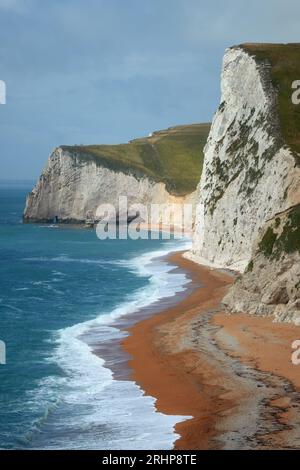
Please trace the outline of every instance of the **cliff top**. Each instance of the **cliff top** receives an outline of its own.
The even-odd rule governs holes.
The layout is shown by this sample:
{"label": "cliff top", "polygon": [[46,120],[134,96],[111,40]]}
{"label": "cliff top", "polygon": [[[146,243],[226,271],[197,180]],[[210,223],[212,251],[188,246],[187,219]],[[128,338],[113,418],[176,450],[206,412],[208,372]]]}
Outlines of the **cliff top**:
{"label": "cliff top", "polygon": [[202,171],[203,159],[203,149],[206,143],[210,127],[210,123],[171,127],[165,130],[155,132],[148,137],[136,139],[125,144],[113,145],[61,146],[62,149],[76,156],[86,160],[92,160],[108,168],[134,174],[138,176],[146,175],[157,181],[165,182],[167,188],[170,193],[178,195],[183,195],[191,193],[196,189]]}
{"label": "cliff top", "polygon": [[270,66],[271,78],[273,85],[278,92],[278,111],[282,136],[285,143],[294,151],[300,154],[300,104],[296,105],[292,103],[292,94],[295,90],[292,87],[292,83],[296,80],[300,80],[300,43],[280,44],[254,44],[248,43],[239,46],[252,55],[260,62],[267,62]]}

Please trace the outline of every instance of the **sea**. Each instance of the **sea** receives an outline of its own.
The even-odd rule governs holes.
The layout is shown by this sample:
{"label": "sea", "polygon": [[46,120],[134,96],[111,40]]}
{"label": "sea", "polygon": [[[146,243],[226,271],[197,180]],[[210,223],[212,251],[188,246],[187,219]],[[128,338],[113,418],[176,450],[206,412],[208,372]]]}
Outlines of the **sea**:
{"label": "sea", "polygon": [[6,344],[6,364],[0,364],[0,449],[103,449],[107,450],[126,449],[171,449],[177,437],[173,427],[186,417],[166,415],[155,410],[155,398],[146,395],[134,381],[116,379],[102,357],[94,353],[94,344],[122,338],[125,334],[117,325],[128,315],[132,317],[143,308],[148,308],[187,290],[191,282],[186,273],[174,269],[165,257],[168,253],[189,248],[191,240],[98,240],[95,230],[67,225],[43,224],[22,224],[22,216],[26,195],[32,188],[33,182],[0,182],[0,340]]}

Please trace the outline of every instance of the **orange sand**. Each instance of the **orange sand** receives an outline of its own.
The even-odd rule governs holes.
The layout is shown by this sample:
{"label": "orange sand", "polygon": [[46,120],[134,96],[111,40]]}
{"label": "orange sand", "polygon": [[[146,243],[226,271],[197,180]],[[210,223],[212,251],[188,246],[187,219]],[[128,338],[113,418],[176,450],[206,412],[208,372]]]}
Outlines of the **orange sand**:
{"label": "orange sand", "polygon": [[[253,398],[253,389],[245,383],[239,384],[237,374],[226,366],[226,361],[233,357],[255,369],[271,372],[287,379],[297,390],[300,385],[300,367],[291,364],[291,342],[300,337],[300,329],[293,325],[275,324],[268,318],[260,318],[244,314],[231,316],[220,311],[220,302],[229,286],[233,281],[233,277],[222,272],[198,265],[183,258],[181,252],[170,257],[171,262],[188,271],[193,280],[204,285],[192,292],[190,296],[180,301],[177,305],[138,323],[129,329],[130,335],[123,342],[123,347],[131,356],[129,363],[132,369],[132,377],[143,389],[145,393],[155,397],[157,410],[167,414],[190,416],[194,417],[176,425],[176,430],[180,437],[175,444],[176,449],[200,449],[223,448],[222,442],[219,438],[229,428],[236,429],[240,425],[242,415],[247,413],[243,406]],[[204,327],[196,321],[203,319],[206,312],[212,312],[212,316],[207,322],[208,329],[215,325],[214,339],[219,349],[226,353],[221,362],[212,358],[209,351],[210,346],[201,335]],[[292,414],[289,408],[290,401],[288,397],[277,395],[271,402],[277,411],[281,409],[281,414],[275,417],[279,423],[288,422]],[[277,448],[287,446],[285,434],[277,432],[277,437],[272,440],[273,434],[269,434],[266,442],[260,439],[260,447]]]}

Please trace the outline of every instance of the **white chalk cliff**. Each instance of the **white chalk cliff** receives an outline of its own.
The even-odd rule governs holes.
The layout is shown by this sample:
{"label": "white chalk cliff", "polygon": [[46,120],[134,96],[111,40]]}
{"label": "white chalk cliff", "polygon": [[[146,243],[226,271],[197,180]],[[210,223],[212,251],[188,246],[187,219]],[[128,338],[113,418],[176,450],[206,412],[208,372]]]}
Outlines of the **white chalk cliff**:
{"label": "white chalk cliff", "polygon": [[83,223],[89,219],[97,218],[97,207],[102,204],[112,204],[118,212],[119,196],[127,196],[128,206],[135,204],[143,204],[147,206],[151,204],[177,204],[181,207],[183,203],[192,203],[194,199],[193,193],[183,197],[176,197],[167,191],[165,183],[155,181],[150,177],[142,174],[138,175],[134,172],[117,170],[110,169],[98,163],[93,159],[85,159],[65,149],[58,147],[52,153],[36,185],[28,196],[24,213],[24,221],[38,222],[36,221],[51,222],[56,218],[61,223]]}
{"label": "white chalk cliff", "polygon": [[299,156],[287,146],[281,135],[278,111],[278,94],[272,83],[268,61],[259,60],[242,47],[234,47],[226,50],[223,62],[221,84],[221,103],[214,117],[207,144],[204,150],[204,166],[198,190],[198,202],[192,251],[187,255],[195,261],[215,267],[231,269],[246,273],[240,276],[223,301],[231,312],[242,311],[261,314],[274,314],[276,319],[294,321],[300,317],[300,278],[299,252],[292,234],[299,229],[298,211],[300,200],[300,179]]}
{"label": "white chalk cliff", "polygon": [[221,103],[214,117],[207,144],[204,151],[205,156],[203,172],[198,190],[199,200],[197,211],[195,232],[191,257],[196,260],[218,267],[223,267],[243,271],[251,259],[252,246],[263,224],[277,213],[289,208],[300,200],[300,190],[299,185],[300,169],[295,167],[295,160],[293,154],[278,138],[278,119],[276,111],[276,93],[269,78],[269,65],[259,63],[240,47],[226,50],[223,63],[221,85]]}

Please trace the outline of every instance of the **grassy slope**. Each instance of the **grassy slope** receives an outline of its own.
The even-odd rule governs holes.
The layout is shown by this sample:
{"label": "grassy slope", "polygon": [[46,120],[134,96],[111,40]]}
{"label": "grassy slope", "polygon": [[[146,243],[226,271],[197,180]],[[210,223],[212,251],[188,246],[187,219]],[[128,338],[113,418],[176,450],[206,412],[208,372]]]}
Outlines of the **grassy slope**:
{"label": "grassy slope", "polygon": [[138,176],[146,175],[151,177],[156,181],[164,181],[169,192],[178,195],[184,195],[194,191],[200,179],[203,161],[203,150],[210,128],[210,124],[192,124],[194,125],[179,126],[156,132],[152,136],[134,140],[126,144],[110,145],[66,146],[61,147],[86,161],[91,159],[108,168],[134,174]]}
{"label": "grassy slope", "polygon": [[268,61],[271,65],[271,76],[273,84],[278,91],[278,109],[280,121],[282,136],[286,144],[295,152],[300,153],[300,105],[293,105],[291,98],[293,92],[292,85],[293,81],[300,80],[300,44],[245,44],[241,46],[251,54],[255,55],[258,60]]}

